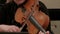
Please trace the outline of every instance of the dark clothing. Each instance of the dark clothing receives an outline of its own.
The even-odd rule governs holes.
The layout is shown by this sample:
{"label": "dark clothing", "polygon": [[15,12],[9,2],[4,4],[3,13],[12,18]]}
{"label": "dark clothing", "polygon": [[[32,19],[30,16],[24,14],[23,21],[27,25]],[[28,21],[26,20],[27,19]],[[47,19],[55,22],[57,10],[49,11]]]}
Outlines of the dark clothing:
{"label": "dark clothing", "polygon": [[[0,12],[1,15],[0,20],[0,24],[6,24],[11,25],[15,25],[19,27],[22,25],[18,23],[14,20],[14,16],[18,7],[22,6],[21,5],[17,6],[18,5],[13,2],[10,3],[6,4],[5,4]],[[46,14],[48,15],[47,8],[44,6],[40,4],[42,3],[38,3],[42,6],[39,7],[42,7],[38,9],[41,10]],[[26,31],[24,30],[28,31],[25,29],[27,26],[24,26],[26,27],[22,30]]]}
{"label": "dark clothing", "polygon": [[[2,21],[0,21],[4,24],[13,24],[11,25],[15,24],[14,21],[14,14],[17,8],[17,5],[13,4],[14,3],[10,3],[8,4],[3,6],[2,12],[3,10],[2,15],[3,13],[2,17]],[[4,21],[4,19],[5,19],[5,20]]]}
{"label": "dark clothing", "polygon": [[[0,16],[0,24],[4,24],[11,25],[15,25],[19,27],[23,26],[21,24],[16,22],[14,18],[17,8],[21,6],[19,5],[20,6],[16,6],[18,5],[13,2],[10,3],[6,4],[0,7],[1,9],[0,12],[1,16],[0,14],[1,18]],[[26,28],[28,26],[25,26],[23,30],[23,31],[27,31]],[[1,7],[2,7],[3,8],[1,8]]]}

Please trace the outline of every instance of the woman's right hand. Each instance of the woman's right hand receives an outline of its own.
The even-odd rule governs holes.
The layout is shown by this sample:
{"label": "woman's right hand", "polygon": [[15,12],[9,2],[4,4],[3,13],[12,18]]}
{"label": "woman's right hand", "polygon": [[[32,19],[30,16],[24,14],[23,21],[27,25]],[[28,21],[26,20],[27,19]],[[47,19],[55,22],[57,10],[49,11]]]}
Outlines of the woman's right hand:
{"label": "woman's right hand", "polygon": [[20,28],[14,25],[0,25],[0,32],[20,32]]}

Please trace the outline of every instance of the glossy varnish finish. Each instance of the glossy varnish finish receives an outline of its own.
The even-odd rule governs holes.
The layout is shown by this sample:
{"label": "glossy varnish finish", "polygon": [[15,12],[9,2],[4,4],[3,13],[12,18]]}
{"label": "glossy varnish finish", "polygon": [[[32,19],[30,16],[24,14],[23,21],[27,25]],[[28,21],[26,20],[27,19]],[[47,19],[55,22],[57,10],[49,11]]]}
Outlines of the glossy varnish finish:
{"label": "glossy varnish finish", "polygon": [[47,27],[49,23],[49,19],[47,15],[44,15],[46,14],[38,10],[39,9],[38,0],[29,0],[24,6],[25,10],[26,9],[25,13],[23,13],[21,8],[18,8],[15,15],[15,20],[21,24],[23,23],[27,24],[27,27],[29,34],[38,34],[36,33],[40,30],[36,28],[30,21],[31,20],[27,20],[30,13],[31,14],[33,12],[32,16],[33,16],[44,29],[46,29],[46,27]]}

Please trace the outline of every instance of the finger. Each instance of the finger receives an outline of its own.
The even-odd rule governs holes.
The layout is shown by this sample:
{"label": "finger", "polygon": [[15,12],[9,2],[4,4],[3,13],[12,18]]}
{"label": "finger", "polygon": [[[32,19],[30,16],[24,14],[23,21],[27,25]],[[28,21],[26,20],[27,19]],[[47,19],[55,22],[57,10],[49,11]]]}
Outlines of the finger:
{"label": "finger", "polygon": [[15,32],[20,32],[20,29],[16,26],[12,26],[12,30]]}
{"label": "finger", "polygon": [[7,30],[5,31],[10,32],[16,32],[15,27],[9,26],[11,27]]}
{"label": "finger", "polygon": [[41,30],[39,33],[40,34],[44,34]]}
{"label": "finger", "polygon": [[46,34],[49,34],[49,31],[47,31]]}
{"label": "finger", "polygon": [[20,32],[20,29],[17,27],[16,26],[13,30],[16,32]]}
{"label": "finger", "polygon": [[15,32],[11,29],[10,29],[6,32]]}

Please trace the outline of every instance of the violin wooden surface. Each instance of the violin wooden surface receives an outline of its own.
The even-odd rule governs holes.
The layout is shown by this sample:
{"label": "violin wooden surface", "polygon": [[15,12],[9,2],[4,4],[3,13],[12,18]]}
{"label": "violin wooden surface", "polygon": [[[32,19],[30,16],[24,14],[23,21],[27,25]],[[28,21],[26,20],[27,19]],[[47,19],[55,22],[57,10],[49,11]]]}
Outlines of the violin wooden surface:
{"label": "violin wooden surface", "polygon": [[[31,12],[34,11],[34,13],[32,15],[38,22],[44,29],[46,29],[49,23],[49,18],[46,14],[41,11],[37,10],[39,9],[38,0],[29,0],[24,6],[25,9],[26,7],[26,11],[27,12],[23,13],[21,8],[18,8],[15,15],[15,20],[21,24],[25,22]],[[26,25],[27,23],[27,29],[29,33],[30,34],[37,34],[38,30],[39,31],[28,19]]]}

